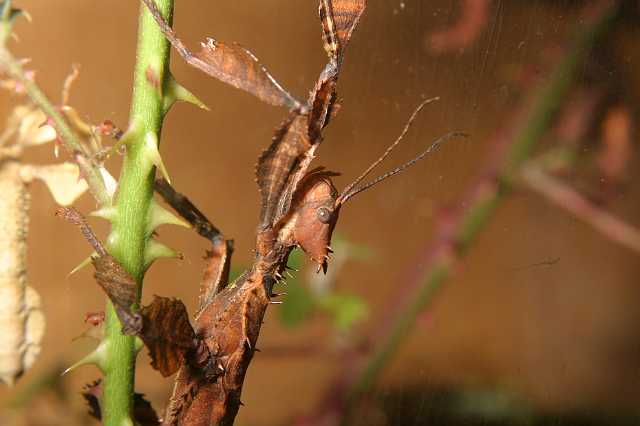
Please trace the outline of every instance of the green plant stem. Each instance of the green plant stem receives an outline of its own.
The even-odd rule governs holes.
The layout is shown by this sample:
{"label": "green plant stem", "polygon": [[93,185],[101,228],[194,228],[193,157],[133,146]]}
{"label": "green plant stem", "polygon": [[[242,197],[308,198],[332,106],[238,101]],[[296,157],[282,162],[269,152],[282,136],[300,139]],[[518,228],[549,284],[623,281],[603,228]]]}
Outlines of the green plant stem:
{"label": "green plant stem", "polygon": [[[13,79],[20,83],[31,100],[36,105],[49,117],[56,131],[62,145],[75,160],[79,154],[86,158],[86,151],[77,136],[68,124],[65,118],[46,96],[34,81],[29,78],[18,60],[4,46],[0,45],[0,71],[4,71]],[[89,191],[101,207],[111,205],[111,200],[97,166],[90,161],[76,161],[88,185]]]}
{"label": "green plant stem", "polygon": [[489,167],[489,173],[484,173],[485,178],[472,190],[463,205],[468,206],[452,218],[454,223],[452,232],[444,235],[431,251],[424,274],[405,305],[401,309],[390,327],[374,340],[379,343],[347,390],[342,423],[348,422],[350,412],[353,407],[375,382],[432,297],[452,273],[455,266],[504,197],[515,172],[529,155],[536,141],[540,139],[552,123],[553,117],[572,87],[572,82],[578,73],[579,65],[595,42],[609,26],[617,10],[617,6],[611,6],[602,12],[579,33],[574,45],[567,50],[564,57],[541,86],[537,88],[531,101],[507,133],[497,137],[498,150],[503,150],[499,163]]}
{"label": "green plant stem", "polygon": [[[129,127],[122,139],[127,148],[119,183],[119,188],[115,206],[116,212],[108,242],[108,250],[137,281],[139,303],[145,269],[145,251],[151,233],[147,226],[152,197],[155,172],[153,153],[157,148],[164,116],[163,88],[169,79],[169,45],[146,8],[141,5],[139,22],[137,52]],[[122,335],[120,322],[111,303],[107,302],[105,325],[105,338],[108,348],[104,365],[103,421],[105,426],[121,426],[131,424],[132,400],[134,388],[135,362],[137,351],[134,337]],[[164,17],[170,22],[173,8],[173,0],[157,0],[157,4]]]}

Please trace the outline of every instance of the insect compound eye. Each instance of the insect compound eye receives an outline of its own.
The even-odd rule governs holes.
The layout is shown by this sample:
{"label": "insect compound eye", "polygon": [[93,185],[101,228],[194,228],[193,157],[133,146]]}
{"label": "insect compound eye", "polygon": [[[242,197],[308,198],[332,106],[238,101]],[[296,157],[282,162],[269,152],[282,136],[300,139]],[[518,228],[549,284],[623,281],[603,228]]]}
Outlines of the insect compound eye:
{"label": "insect compound eye", "polygon": [[319,207],[316,211],[317,216],[319,220],[323,223],[329,223],[330,219],[331,219],[332,211],[329,209],[325,207]]}

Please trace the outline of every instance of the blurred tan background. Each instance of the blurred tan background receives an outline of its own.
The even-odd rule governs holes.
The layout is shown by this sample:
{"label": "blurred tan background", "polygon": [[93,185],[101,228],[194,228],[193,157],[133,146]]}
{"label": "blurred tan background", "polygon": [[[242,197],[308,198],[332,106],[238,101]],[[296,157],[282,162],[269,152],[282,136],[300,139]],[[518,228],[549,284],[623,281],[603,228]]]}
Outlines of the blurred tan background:
{"label": "blurred tan background", "polygon": [[[524,189],[518,190],[501,206],[470,251],[462,269],[438,294],[427,320],[421,322],[385,374],[378,388],[381,396],[403,389],[424,389],[455,386],[508,389],[543,411],[634,412],[640,395],[640,295],[638,254],[610,242],[586,225]],[[472,134],[470,141],[450,143],[409,171],[359,197],[344,210],[337,230],[348,240],[369,247],[376,255],[372,262],[349,262],[339,275],[338,285],[371,303],[369,318],[360,325],[361,331],[373,329],[412,270],[412,264],[429,241],[436,207],[455,200],[489,155],[487,137],[502,123],[520,92],[515,76],[521,66],[537,62],[546,46],[564,40],[576,18],[579,1],[494,1],[486,27],[472,47],[438,55],[427,48],[431,33],[455,22],[458,2],[409,0],[371,1],[349,48],[339,86],[343,109],[328,129],[316,163],[344,173],[336,185],[342,188],[380,154],[399,131],[412,109],[423,97],[442,97],[421,115],[406,141],[385,167],[411,157],[439,135],[456,129]],[[186,104],[176,105],[167,117],[160,149],[174,185],[192,199],[236,243],[235,266],[250,263],[259,205],[253,170],[256,159],[285,113],[191,69],[173,54],[172,69],[178,80],[212,108],[209,113]],[[81,64],[81,74],[72,91],[71,104],[94,123],[108,118],[124,128],[128,116],[138,5],[135,0],[19,0],[14,4],[29,11],[34,21],[16,25],[20,41],[11,45],[16,54],[30,58],[37,80],[56,101],[72,63]],[[304,98],[325,61],[315,1],[176,1],[175,29],[191,47],[207,35],[248,46],[287,89]],[[56,366],[69,366],[95,345],[88,339],[72,340],[89,327],[82,322],[85,312],[102,310],[104,299],[88,269],[68,278],[66,274],[90,252],[78,231],[54,218],[55,204],[43,185],[34,184],[29,241],[29,282],[41,293],[48,322],[41,358],[13,391],[0,387],[0,399],[6,401]],[[321,348],[332,344],[332,331],[322,316],[293,331],[279,325],[274,308],[268,313],[256,356],[245,385],[238,425],[277,425],[314,408],[341,360],[310,356],[270,355],[268,349],[306,345]],[[178,297],[194,310],[206,242],[186,230],[160,228],[161,240],[186,254],[184,261],[158,261],[147,274],[144,297],[148,302],[153,294]],[[609,52],[610,63],[598,63],[631,101],[640,95],[638,29],[617,30]],[[638,155],[630,159],[628,186],[607,208],[620,217],[639,226]],[[145,354],[139,357],[137,387],[161,410],[170,394],[171,384],[149,368]],[[39,398],[27,408],[25,416],[37,415],[45,425],[84,422],[76,411],[62,412]],[[65,378],[66,387],[76,389],[100,375],[93,367],[83,367]],[[51,146],[29,152],[28,160],[42,163],[52,158]],[[5,92],[0,95],[0,118],[19,100]],[[81,413],[84,402],[77,393],[68,394],[71,405]],[[95,207],[87,195],[76,205],[86,213]],[[106,224],[94,221],[102,237],[107,232]],[[554,265],[529,266],[559,257]]]}

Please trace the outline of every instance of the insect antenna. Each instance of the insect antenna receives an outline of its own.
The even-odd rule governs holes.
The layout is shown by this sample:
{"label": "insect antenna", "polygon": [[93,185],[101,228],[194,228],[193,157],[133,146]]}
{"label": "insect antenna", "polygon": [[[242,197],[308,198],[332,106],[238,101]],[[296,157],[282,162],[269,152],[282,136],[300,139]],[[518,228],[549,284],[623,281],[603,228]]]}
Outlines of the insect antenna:
{"label": "insect antenna", "polygon": [[378,159],[373,163],[357,178],[343,190],[343,194],[348,194],[379,164],[383,161],[402,140],[410,128],[413,122],[423,107],[432,102],[439,100],[439,97],[434,97],[424,101],[415,109],[405,125],[400,135],[396,139]]}
{"label": "insect antenna", "polygon": [[[335,205],[337,206],[345,203],[349,199],[355,195],[410,167],[422,159],[441,144],[452,139],[462,137],[467,138],[468,134],[461,132],[451,132],[441,137],[434,142],[424,151],[415,158],[380,176],[365,184],[359,186],[349,185],[340,195],[336,201]],[[390,150],[389,148],[384,155],[386,156]],[[376,165],[380,160],[373,164]],[[394,143],[390,148],[396,144]],[[368,171],[372,168],[371,166]]]}

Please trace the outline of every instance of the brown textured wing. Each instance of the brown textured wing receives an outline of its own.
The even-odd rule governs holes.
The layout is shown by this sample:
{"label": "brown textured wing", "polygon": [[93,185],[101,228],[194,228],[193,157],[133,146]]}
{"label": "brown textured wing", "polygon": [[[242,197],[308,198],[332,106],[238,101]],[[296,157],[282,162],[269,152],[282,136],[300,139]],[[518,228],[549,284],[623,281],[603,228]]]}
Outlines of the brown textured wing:
{"label": "brown textured wing", "polygon": [[260,221],[260,228],[265,229],[271,227],[277,219],[281,199],[285,191],[289,190],[290,185],[288,185],[291,176],[297,169],[302,159],[312,146],[309,138],[307,116],[293,112],[276,131],[271,144],[260,157],[256,169],[257,182],[261,193],[262,199]]}
{"label": "brown textured wing", "polygon": [[210,75],[228,84],[251,93],[269,104],[277,106],[285,106],[291,109],[298,108],[301,104],[283,88],[249,50],[236,43],[227,43],[208,38],[201,46],[201,50],[192,57],[188,62]]}
{"label": "brown textured wing", "polygon": [[330,58],[340,62],[345,48],[349,41],[354,30],[358,23],[360,18],[366,7],[366,0],[320,0],[319,11],[323,32],[323,38],[325,49]]}

